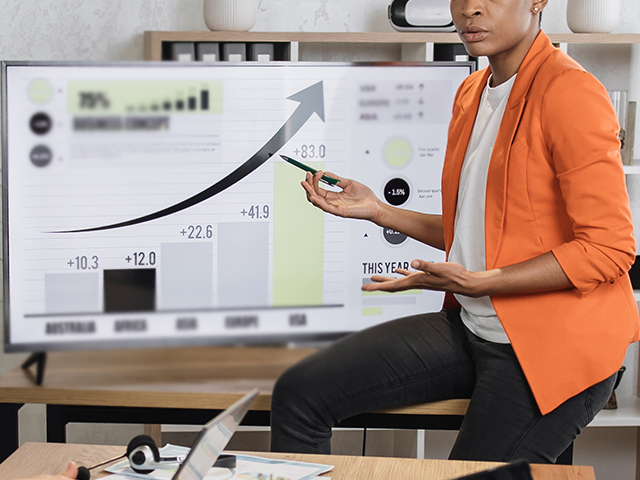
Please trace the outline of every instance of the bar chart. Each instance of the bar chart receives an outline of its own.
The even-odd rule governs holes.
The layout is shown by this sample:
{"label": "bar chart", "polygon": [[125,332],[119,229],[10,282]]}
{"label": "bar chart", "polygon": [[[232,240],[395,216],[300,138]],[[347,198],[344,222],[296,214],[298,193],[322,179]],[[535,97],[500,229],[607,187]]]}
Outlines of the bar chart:
{"label": "bar chart", "polygon": [[[136,263],[157,268],[132,268],[104,270],[101,279],[99,273],[78,273],[46,274],[44,287],[46,302],[45,313],[53,315],[148,311],[209,311],[213,310],[294,307],[322,307],[324,302],[324,214],[299,199],[299,172],[283,162],[274,166],[273,220],[267,216],[261,220],[217,223],[210,231],[211,241],[168,243],[160,243],[158,254]],[[323,164],[316,162],[313,168],[323,168]]]}

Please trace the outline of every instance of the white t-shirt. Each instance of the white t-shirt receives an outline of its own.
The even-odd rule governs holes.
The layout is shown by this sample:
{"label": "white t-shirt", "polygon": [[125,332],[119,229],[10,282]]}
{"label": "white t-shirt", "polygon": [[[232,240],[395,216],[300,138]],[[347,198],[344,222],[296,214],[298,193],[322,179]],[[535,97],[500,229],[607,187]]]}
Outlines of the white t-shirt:
{"label": "white t-shirt", "polygon": [[[468,271],[486,271],[485,228],[485,210],[487,175],[492,152],[507,103],[516,75],[508,80],[495,88],[490,87],[491,76],[483,92],[480,104],[466,153],[460,177],[456,214],[454,222],[454,238],[448,261],[463,265]],[[456,294],[456,298],[462,306],[461,315],[464,324],[476,335],[488,341],[499,343],[509,343],[509,340],[498,318],[489,296],[474,298]]]}

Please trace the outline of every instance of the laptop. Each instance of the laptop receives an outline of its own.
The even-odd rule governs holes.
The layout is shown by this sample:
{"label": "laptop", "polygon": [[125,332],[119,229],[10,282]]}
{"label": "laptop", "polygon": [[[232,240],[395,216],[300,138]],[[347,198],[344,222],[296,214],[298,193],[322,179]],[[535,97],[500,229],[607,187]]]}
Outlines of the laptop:
{"label": "laptop", "polygon": [[171,480],[202,480],[214,464],[230,440],[258,394],[260,390],[254,389],[242,398],[204,425],[194,442],[189,453],[173,476]]}

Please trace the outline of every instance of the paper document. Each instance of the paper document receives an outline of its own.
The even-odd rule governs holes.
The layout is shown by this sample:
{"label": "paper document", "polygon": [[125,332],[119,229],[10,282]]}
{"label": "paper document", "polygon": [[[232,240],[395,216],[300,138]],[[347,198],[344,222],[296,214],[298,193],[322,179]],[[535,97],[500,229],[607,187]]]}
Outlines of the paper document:
{"label": "paper document", "polygon": [[[310,480],[333,469],[332,465],[309,463],[267,458],[250,455],[236,455],[236,469],[218,468],[212,468],[204,478],[205,480]],[[114,475],[108,476],[109,480],[129,480],[133,478],[144,480],[171,480],[178,467],[177,463],[173,469],[158,469],[149,474],[138,474],[131,469],[128,460],[123,460],[107,468],[106,471]],[[168,444],[159,450],[162,457],[186,455],[190,448]]]}

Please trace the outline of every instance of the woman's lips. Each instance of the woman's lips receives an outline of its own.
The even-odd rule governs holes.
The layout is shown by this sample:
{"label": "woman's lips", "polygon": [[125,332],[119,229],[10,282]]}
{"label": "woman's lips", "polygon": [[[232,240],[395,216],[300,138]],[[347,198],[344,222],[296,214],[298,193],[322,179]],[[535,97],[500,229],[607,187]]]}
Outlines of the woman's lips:
{"label": "woman's lips", "polygon": [[474,29],[462,29],[461,35],[465,41],[471,43],[478,42],[484,40],[487,36],[489,32],[484,30]]}

